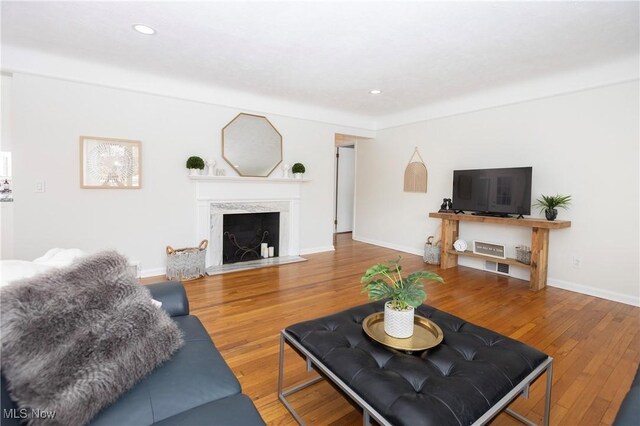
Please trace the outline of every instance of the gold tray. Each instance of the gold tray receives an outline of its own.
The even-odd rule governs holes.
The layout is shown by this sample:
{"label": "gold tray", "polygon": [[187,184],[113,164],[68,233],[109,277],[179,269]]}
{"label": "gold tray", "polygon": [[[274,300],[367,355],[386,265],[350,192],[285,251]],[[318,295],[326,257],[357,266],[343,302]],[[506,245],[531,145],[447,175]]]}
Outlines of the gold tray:
{"label": "gold tray", "polygon": [[440,327],[428,319],[417,315],[414,316],[414,332],[412,336],[408,338],[394,338],[385,333],[384,328],[384,312],[377,312],[366,317],[362,323],[363,329],[368,336],[384,345],[395,349],[407,351],[422,351],[436,346],[442,342],[444,336]]}

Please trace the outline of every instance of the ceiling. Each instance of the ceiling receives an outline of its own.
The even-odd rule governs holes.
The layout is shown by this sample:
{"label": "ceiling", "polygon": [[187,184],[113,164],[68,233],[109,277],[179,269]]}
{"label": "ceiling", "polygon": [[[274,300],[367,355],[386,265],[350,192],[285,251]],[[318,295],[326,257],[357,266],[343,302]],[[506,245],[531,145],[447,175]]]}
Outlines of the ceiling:
{"label": "ceiling", "polygon": [[[2,43],[169,77],[175,77],[209,85],[375,117],[392,114],[486,89],[638,55],[639,47],[639,2],[223,2],[20,2],[2,1]],[[133,23],[144,23],[156,29],[156,35],[146,37],[131,30]],[[368,94],[371,89],[383,90],[381,95]]]}

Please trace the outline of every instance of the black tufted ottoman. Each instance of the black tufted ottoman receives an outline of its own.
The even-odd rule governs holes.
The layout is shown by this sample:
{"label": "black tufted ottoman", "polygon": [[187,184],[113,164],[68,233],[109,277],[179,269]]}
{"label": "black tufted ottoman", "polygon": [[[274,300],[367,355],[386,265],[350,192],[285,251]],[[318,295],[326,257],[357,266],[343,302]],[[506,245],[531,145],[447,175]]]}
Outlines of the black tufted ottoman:
{"label": "black tufted ottoman", "polygon": [[[279,398],[301,425],[302,420],[288,402],[285,397],[316,382],[324,377],[362,408],[364,424],[369,424],[370,418],[383,425],[458,425],[485,424],[503,410],[526,424],[534,424],[506,407],[519,395],[528,396],[529,385],[547,371],[544,423],[548,426],[552,370],[552,358],[534,348],[426,305],[417,308],[417,314],[428,318],[440,326],[444,334],[444,340],[439,346],[425,351],[408,354],[388,348],[370,339],[362,329],[361,322],[370,314],[384,310],[384,302],[376,302],[357,307],[329,316],[292,325],[281,332],[280,369],[278,388]],[[309,370],[315,369],[321,376],[287,390],[283,390],[284,350],[285,342],[306,359]]]}

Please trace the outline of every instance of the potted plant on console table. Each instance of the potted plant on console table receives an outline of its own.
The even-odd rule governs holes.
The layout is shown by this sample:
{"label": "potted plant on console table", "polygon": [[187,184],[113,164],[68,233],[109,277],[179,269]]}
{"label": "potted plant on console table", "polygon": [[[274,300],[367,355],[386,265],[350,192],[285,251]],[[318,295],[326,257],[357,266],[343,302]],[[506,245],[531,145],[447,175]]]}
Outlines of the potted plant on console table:
{"label": "potted plant on console table", "polygon": [[534,204],[535,207],[539,207],[541,212],[544,211],[547,220],[552,221],[556,219],[558,213],[556,208],[562,208],[567,209],[571,201],[571,195],[562,195],[548,196],[542,195]]}
{"label": "potted plant on console table", "polygon": [[426,299],[427,295],[423,288],[422,280],[444,282],[443,278],[434,272],[426,271],[415,272],[403,278],[401,274],[400,255],[397,260],[388,260],[370,267],[362,278],[360,283],[366,283],[363,292],[367,292],[370,300],[391,299],[385,303],[384,322],[384,332],[395,338],[407,338],[413,336],[414,318],[415,308],[422,304]]}

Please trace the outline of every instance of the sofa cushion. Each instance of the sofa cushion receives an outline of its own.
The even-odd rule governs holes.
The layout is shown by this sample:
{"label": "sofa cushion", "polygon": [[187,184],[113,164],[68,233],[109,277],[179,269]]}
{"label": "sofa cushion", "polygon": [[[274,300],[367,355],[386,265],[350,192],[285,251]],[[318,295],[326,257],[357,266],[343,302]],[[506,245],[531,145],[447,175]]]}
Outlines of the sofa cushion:
{"label": "sofa cushion", "polygon": [[240,385],[230,369],[217,350],[200,321],[195,316],[180,316],[172,318],[183,332],[185,344],[172,358],[161,366],[113,404],[105,409],[94,418],[92,425],[102,425],[127,424],[146,425],[151,424],[207,403],[240,393]]}
{"label": "sofa cushion", "polygon": [[222,399],[204,404],[159,422],[155,425],[162,426],[209,426],[213,425],[236,426],[259,426],[265,424],[260,416],[251,400],[246,396],[242,394],[238,394]]}

